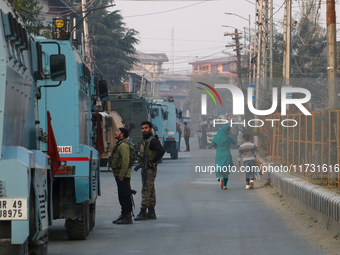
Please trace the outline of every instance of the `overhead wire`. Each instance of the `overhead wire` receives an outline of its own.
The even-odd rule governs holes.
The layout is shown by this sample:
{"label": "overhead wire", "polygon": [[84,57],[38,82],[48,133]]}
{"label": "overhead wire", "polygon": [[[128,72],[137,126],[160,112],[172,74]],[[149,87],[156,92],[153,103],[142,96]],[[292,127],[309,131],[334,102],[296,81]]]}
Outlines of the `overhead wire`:
{"label": "overhead wire", "polygon": [[159,14],[166,13],[174,11],[183,9],[191,7],[197,5],[205,3],[209,1],[212,1],[210,0],[204,0],[206,1],[201,1],[201,2],[185,6],[173,9],[162,11],[151,13],[142,14],[136,15],[126,16],[123,18],[128,18],[137,17],[146,16],[155,15]]}

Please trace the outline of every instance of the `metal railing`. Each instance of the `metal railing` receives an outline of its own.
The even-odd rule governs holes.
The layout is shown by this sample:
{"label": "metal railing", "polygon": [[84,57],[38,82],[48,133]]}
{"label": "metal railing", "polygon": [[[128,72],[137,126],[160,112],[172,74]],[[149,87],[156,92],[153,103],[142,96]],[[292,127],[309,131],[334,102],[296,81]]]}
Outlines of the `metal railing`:
{"label": "metal railing", "polygon": [[[319,179],[323,181],[327,180],[327,185],[336,185],[340,188],[340,137],[339,133],[340,121],[340,110],[327,110],[329,111],[314,112],[309,116],[302,114],[288,114],[284,116],[279,114],[275,114],[268,116],[264,119],[275,119],[278,121],[268,121],[273,124],[259,128],[259,148],[266,154],[271,156],[273,162],[289,167],[289,172],[299,173],[305,177],[315,179]],[[284,125],[289,127],[284,127],[281,122],[284,121]],[[294,122],[297,123],[294,127]]]}

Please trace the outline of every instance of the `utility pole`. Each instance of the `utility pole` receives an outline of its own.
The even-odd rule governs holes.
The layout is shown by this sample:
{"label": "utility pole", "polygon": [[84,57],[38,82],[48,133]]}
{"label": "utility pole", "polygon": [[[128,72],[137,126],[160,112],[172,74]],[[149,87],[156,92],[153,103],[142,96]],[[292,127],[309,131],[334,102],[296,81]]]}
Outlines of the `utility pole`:
{"label": "utility pole", "polygon": [[241,45],[239,43],[239,36],[238,36],[239,34],[237,29],[235,29],[235,38],[233,38],[235,41],[236,45],[237,61],[237,69],[239,81],[239,86],[243,92],[242,80],[241,69],[241,62],[240,47]]}
{"label": "utility pole", "polygon": [[239,43],[239,35],[242,35],[242,33],[239,33],[237,28],[236,30],[235,28],[235,33],[231,34],[226,34],[225,32],[224,36],[235,36],[235,37],[231,39],[235,40],[235,45],[226,45],[226,47],[235,47],[237,48],[233,51],[236,51],[237,55],[237,65],[238,81],[238,86],[244,93],[243,85],[242,87],[241,69],[241,59],[240,50],[240,46],[242,46],[243,45]]}
{"label": "utility pole", "polygon": [[[253,49],[254,53],[252,57],[253,61],[252,65],[253,75],[253,83],[256,83],[256,67],[255,58],[257,53],[256,52],[256,44],[257,28],[257,23],[255,19],[254,25],[254,38]],[[255,4],[255,17],[256,20],[256,15],[258,15],[257,6],[257,4]],[[255,3],[258,1],[255,0]]]}
{"label": "utility pole", "polygon": [[84,37],[84,51],[85,61],[87,64],[91,62],[89,58],[90,58],[89,50],[89,36],[88,31],[87,18],[85,18],[86,12],[86,0],[82,0],[82,14],[84,19],[83,19]]}
{"label": "utility pole", "polygon": [[264,14],[263,27],[262,25],[263,32],[262,37],[263,35],[263,41],[262,45],[263,49],[263,55],[262,62],[263,60],[262,67],[263,65],[262,74],[262,81],[263,79],[262,85],[262,89],[267,89],[267,80],[268,60],[268,8],[268,1],[266,0],[264,2]]}
{"label": "utility pole", "polygon": [[251,82],[251,67],[252,63],[251,65],[252,54],[251,52],[252,48],[251,33],[251,26],[250,28],[251,24],[250,15],[249,16],[249,31],[248,35],[249,39],[248,44],[249,42],[249,68],[248,66],[249,72],[249,85]]}
{"label": "utility pole", "polygon": [[284,39],[283,50],[284,58],[283,73],[284,81],[284,85],[290,85],[290,75],[291,45],[291,1],[293,0],[285,0],[285,14],[284,21],[285,19],[284,30],[285,28]]}
{"label": "utility pole", "polygon": [[273,77],[273,24],[273,0],[270,0],[270,62],[270,79],[274,78]]}
{"label": "utility pole", "polygon": [[258,36],[257,55],[257,66],[256,85],[256,99],[255,97],[256,105],[256,109],[260,108],[259,107],[260,88],[261,84],[261,73],[262,53],[262,33],[263,19],[262,21],[263,15],[262,11],[263,5],[263,0],[259,0],[261,1],[258,1],[260,5],[260,9],[258,15]]}
{"label": "utility pole", "polygon": [[[261,87],[263,80],[263,67],[264,69],[263,62],[263,51],[262,47],[263,35],[262,36],[263,30],[263,1],[267,1],[265,0],[257,0],[256,3],[256,11],[258,19],[257,23],[258,27],[258,32],[257,36],[258,41],[257,48],[257,61],[256,59],[257,67],[256,83],[255,104],[255,108],[259,110],[260,95]],[[254,133],[254,142],[258,147],[258,128],[255,128]],[[258,12],[257,6],[259,3],[259,10]],[[257,116],[255,116],[255,119],[257,119]]]}
{"label": "utility pole", "polygon": [[327,52],[328,68],[327,66],[328,72],[328,90],[329,104],[329,108],[335,108],[338,104],[338,100],[337,77],[337,56],[336,33],[336,23],[335,4],[335,0],[327,0]]}

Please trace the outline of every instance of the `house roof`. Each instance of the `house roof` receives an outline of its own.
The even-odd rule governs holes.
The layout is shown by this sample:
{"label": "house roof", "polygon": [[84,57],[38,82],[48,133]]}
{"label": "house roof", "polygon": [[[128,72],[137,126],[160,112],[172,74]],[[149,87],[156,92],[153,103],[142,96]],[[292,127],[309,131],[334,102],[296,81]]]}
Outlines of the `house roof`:
{"label": "house roof", "polygon": [[194,65],[211,64],[220,64],[227,63],[236,62],[236,57],[220,57],[222,58],[217,58],[201,60],[189,63],[189,65]]}
{"label": "house roof", "polygon": [[141,63],[146,63],[163,62],[169,62],[169,60],[166,54],[164,53],[155,53],[151,54],[145,53],[138,51],[136,51],[136,56],[133,56],[140,60]]}

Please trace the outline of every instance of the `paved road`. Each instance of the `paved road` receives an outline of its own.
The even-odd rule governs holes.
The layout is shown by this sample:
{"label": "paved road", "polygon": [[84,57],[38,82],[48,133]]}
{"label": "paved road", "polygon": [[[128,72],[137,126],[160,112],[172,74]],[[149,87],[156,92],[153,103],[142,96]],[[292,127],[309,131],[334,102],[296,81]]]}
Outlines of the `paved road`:
{"label": "paved road", "polygon": [[[197,254],[224,254],[239,255],[257,254],[261,255],[302,254],[324,254],[308,241],[299,236],[295,231],[287,227],[281,218],[259,198],[253,190],[245,190],[245,184],[243,175],[236,173],[231,175],[227,190],[221,190],[214,175],[194,173],[194,166],[213,164],[216,150],[198,150],[194,139],[191,153],[185,152],[180,153],[178,160],[171,160],[168,155],[159,168],[156,183],[157,204],[156,211],[158,219],[135,223],[131,225],[115,225],[110,222],[119,215],[120,211],[116,191],[116,186],[111,172],[101,172],[102,190],[102,195],[97,202],[97,221],[95,227],[86,241],[69,241],[66,236],[64,226],[64,221],[54,221],[54,225],[50,231],[49,254],[54,255],[60,254],[64,255],[89,254],[105,255],[110,254],[144,254],[151,255],[168,254],[172,255]],[[132,181],[132,187],[139,192],[135,197],[136,213],[139,211],[141,186],[140,173],[133,172]],[[236,157],[237,150],[233,150],[232,155]]]}

